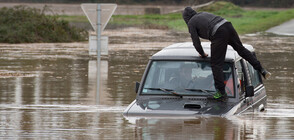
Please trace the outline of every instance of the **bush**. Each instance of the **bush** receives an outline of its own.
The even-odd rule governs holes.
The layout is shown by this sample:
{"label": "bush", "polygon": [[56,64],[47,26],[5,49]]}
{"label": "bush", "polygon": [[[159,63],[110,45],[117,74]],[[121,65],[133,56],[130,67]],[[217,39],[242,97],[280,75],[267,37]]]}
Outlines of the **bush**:
{"label": "bush", "polygon": [[223,1],[217,1],[219,2],[214,2],[213,4],[197,9],[197,11],[204,11],[213,13],[217,15],[233,17],[237,17],[241,15],[244,11],[241,7],[237,6],[232,3]]}
{"label": "bush", "polygon": [[5,7],[0,9],[0,42],[5,43],[41,43],[48,42],[46,43],[55,42],[67,42],[82,41],[86,40],[88,35],[87,31],[73,27],[71,27],[67,21],[57,19],[57,16],[47,16],[40,10],[32,8],[21,6],[17,6],[12,8],[7,8]]}

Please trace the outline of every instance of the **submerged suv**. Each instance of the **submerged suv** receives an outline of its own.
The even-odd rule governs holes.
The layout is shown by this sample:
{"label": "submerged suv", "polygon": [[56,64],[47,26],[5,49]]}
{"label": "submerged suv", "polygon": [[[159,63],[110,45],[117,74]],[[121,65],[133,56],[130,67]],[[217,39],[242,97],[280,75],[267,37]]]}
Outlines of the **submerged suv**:
{"label": "submerged suv", "polygon": [[[127,117],[136,116],[153,116],[157,117],[168,116],[183,116],[190,117],[200,115],[210,115],[223,116],[239,114],[244,112],[249,109],[254,109],[259,111],[263,111],[265,107],[267,97],[265,88],[262,82],[261,76],[248,62],[243,59],[229,45],[226,55],[225,63],[223,69],[225,87],[228,97],[227,102],[220,102],[211,98],[216,91],[214,84],[210,62],[210,57],[202,58],[199,56],[191,42],[174,44],[163,49],[152,56],[150,60],[140,83],[136,82],[136,89],[137,97],[126,109],[122,114]],[[205,52],[210,52],[210,42],[203,42],[202,45]],[[250,45],[243,45],[249,50],[254,53],[254,48]]]}

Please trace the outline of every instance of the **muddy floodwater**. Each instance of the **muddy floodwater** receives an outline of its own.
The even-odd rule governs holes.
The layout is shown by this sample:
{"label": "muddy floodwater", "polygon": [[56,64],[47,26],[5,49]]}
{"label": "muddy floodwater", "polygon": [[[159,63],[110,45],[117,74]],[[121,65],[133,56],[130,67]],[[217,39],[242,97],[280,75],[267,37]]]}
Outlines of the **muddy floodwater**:
{"label": "muddy floodwater", "polygon": [[87,47],[87,42],[79,43],[33,44],[0,44],[0,139],[131,139],[201,139],[205,140],[216,139],[294,139],[294,37],[286,36],[258,35],[258,34],[241,36],[242,41],[255,47],[257,56],[262,63],[272,74],[271,79],[264,81],[268,96],[266,112],[256,112],[250,111],[244,114],[227,118],[213,117],[197,117],[188,119],[180,118],[125,118],[122,114],[123,110],[135,99],[134,84],[140,80],[150,56],[163,47],[177,42],[190,41],[189,35],[165,30],[147,30],[130,28],[119,31],[108,30],[103,34],[109,36],[109,56],[102,59],[101,64],[101,90],[99,95],[96,94],[96,58],[88,56]]}

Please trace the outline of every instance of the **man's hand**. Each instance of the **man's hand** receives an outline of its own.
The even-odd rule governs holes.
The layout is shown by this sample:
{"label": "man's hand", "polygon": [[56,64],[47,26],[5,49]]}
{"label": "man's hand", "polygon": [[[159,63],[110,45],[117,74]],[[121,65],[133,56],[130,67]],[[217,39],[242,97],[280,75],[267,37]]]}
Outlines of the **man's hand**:
{"label": "man's hand", "polygon": [[209,55],[205,53],[203,54],[205,55],[200,55],[201,58],[205,58]]}

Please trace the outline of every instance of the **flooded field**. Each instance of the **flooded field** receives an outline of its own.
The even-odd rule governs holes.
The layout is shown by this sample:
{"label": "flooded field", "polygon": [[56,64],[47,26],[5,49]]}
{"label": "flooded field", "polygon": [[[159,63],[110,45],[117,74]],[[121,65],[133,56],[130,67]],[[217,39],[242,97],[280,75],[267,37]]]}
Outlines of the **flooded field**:
{"label": "flooded field", "polygon": [[191,41],[188,34],[164,30],[147,30],[131,28],[118,31],[108,30],[103,34],[109,36],[109,56],[103,59],[101,65],[101,93],[96,96],[96,59],[88,56],[87,43],[51,44],[0,44],[0,55],[0,139],[206,139],[294,139],[294,56],[294,37],[262,35],[246,35],[241,37],[243,42],[255,46],[258,57],[264,66],[273,74],[271,79],[264,81],[267,91],[268,99],[266,111],[259,113],[250,111],[242,115],[228,118],[210,117],[197,117],[189,119],[177,118],[124,118],[122,112],[135,98],[134,86],[136,81],[140,80],[150,56],[163,47],[178,42]]}

